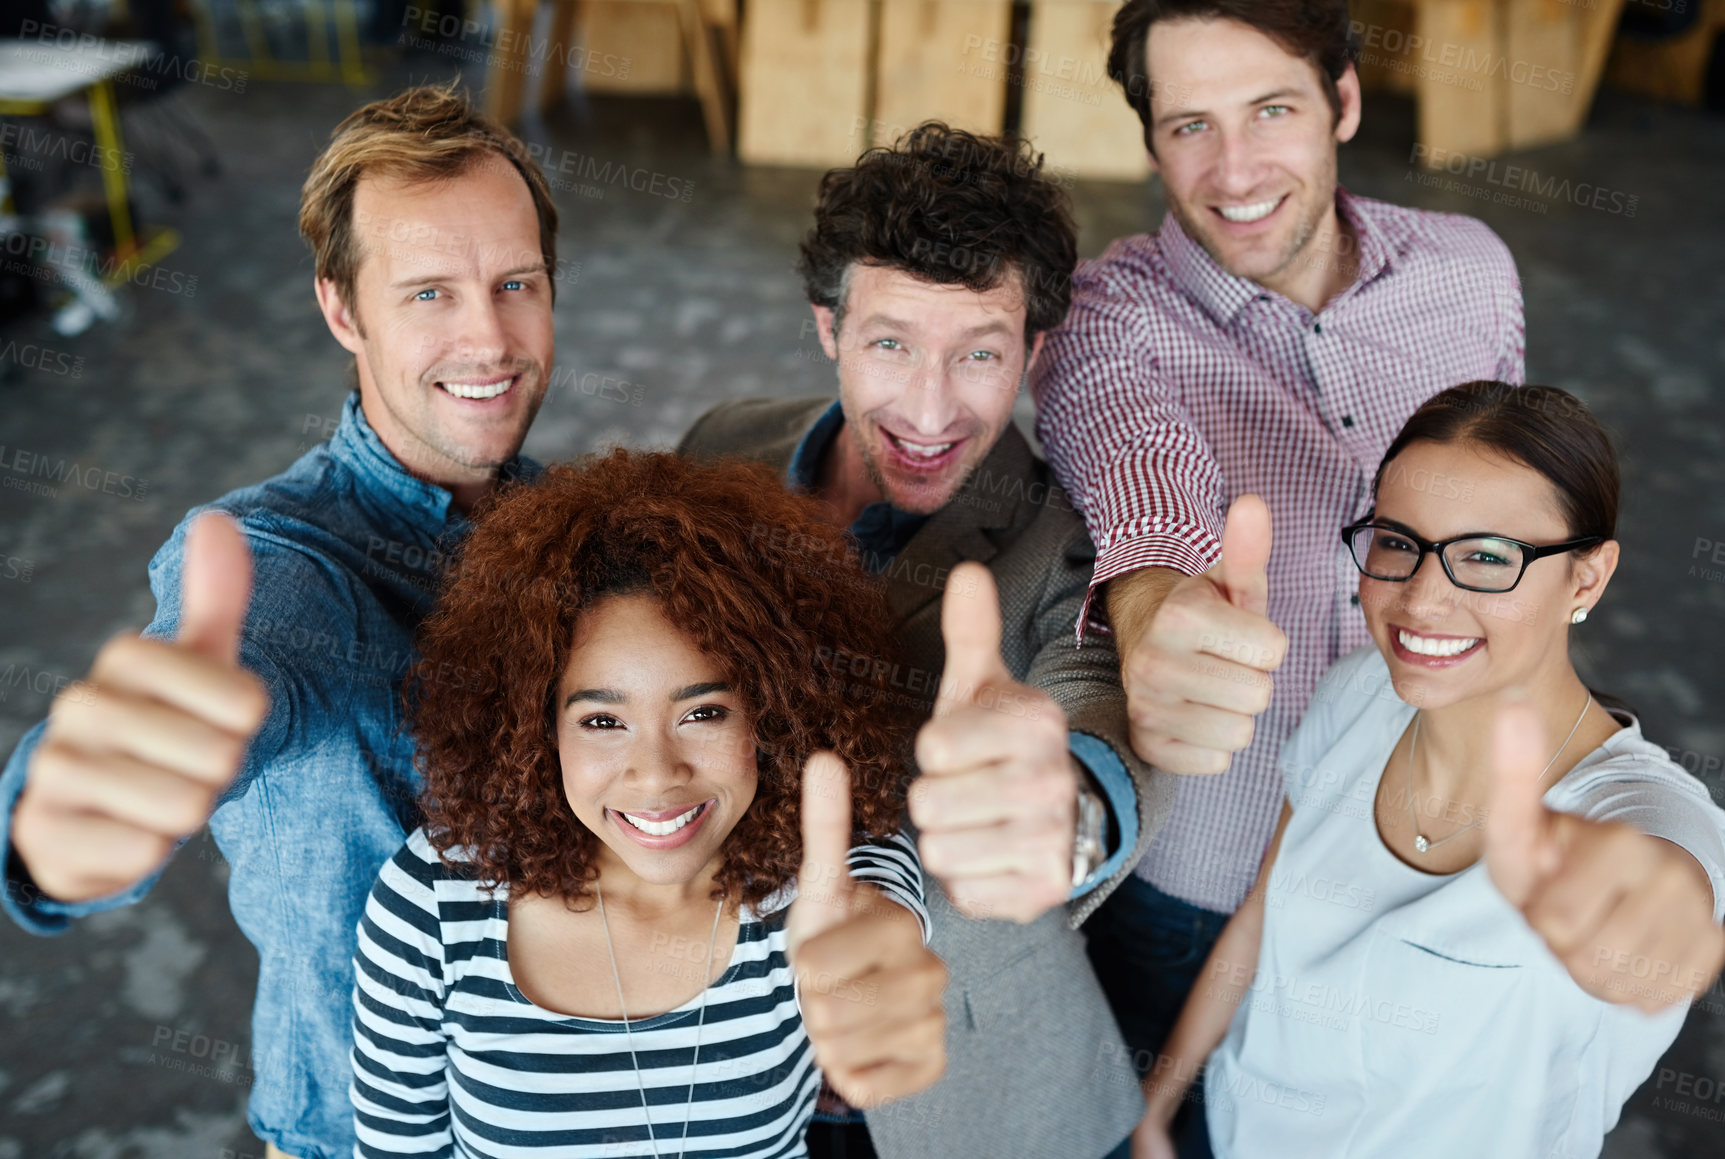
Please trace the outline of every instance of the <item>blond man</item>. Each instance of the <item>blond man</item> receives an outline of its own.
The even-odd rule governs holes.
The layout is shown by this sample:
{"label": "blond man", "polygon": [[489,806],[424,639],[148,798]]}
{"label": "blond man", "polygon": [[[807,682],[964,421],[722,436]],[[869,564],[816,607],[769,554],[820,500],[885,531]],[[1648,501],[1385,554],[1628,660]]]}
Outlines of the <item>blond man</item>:
{"label": "blond man", "polygon": [[339,125],[302,190],[300,228],[314,252],[316,301],[334,338],[354,356],[358,384],[332,437],[271,480],[235,491],[189,513],[149,565],[158,612],[141,636],[116,636],[98,652],[88,677],[57,697],[48,719],[27,733],[0,775],[0,851],[7,883],[0,906],[23,929],[53,935],[81,916],[137,901],[149,891],[175,849],[207,822],[229,864],[233,916],[260,956],[249,1124],[275,1155],[328,1159],[353,1153],[353,1113],[349,1100],[354,934],[372,879],[417,823],[411,741],[398,727],[400,685],[442,564],[465,531],[468,511],[499,484],[538,472],[518,451],[545,392],[551,368],[556,215],[544,180],[516,139],[449,88],[419,87],[362,108]]}

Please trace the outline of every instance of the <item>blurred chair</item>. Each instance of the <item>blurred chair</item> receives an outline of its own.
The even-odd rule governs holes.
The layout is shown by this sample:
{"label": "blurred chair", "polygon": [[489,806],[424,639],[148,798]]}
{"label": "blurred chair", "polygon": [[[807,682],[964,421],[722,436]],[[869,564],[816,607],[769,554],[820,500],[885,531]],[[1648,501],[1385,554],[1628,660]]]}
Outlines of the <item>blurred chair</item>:
{"label": "blurred chair", "polygon": [[[675,14],[680,48],[687,61],[712,152],[728,154],[732,142],[736,78],[738,0],[602,0],[607,4],[666,5]],[[538,14],[540,0],[496,0],[494,42],[505,47],[491,55],[485,91],[485,111],[508,123],[518,119],[522,111],[529,65],[534,55],[532,34]],[[567,81],[567,65],[581,9],[581,0],[552,0],[544,73],[541,77],[535,106],[543,113],[561,100]]]}

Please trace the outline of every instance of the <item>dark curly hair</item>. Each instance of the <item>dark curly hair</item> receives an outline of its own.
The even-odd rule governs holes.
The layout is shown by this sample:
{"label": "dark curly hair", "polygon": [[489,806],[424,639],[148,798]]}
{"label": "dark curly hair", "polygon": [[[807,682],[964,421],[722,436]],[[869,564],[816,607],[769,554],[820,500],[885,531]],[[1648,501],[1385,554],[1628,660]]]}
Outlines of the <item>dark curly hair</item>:
{"label": "dark curly hair", "polygon": [[978,292],[990,291],[1016,270],[1026,296],[1025,340],[1058,326],[1067,313],[1077,252],[1076,230],[1063,187],[1043,172],[1043,157],[1024,142],[974,134],[929,120],[900,137],[892,146],[869,149],[852,167],[829,170],[821,179],[813,228],[801,245],[798,265],[809,301],[835,311],[835,330],[842,320],[847,273],[855,262],[890,267],[936,284],[961,285]]}
{"label": "dark curly hair", "polygon": [[1358,37],[1350,21],[1347,0],[1127,0],[1114,17],[1106,73],[1123,89],[1127,101],[1141,120],[1146,148],[1154,155],[1151,77],[1147,76],[1146,48],[1149,30],[1155,22],[1182,19],[1228,19],[1250,26],[1278,43],[1286,52],[1314,63],[1335,120],[1340,118],[1341,110],[1337,82],[1358,54]]}
{"label": "dark curly hair", "polygon": [[882,835],[897,828],[910,723],[872,685],[836,671],[835,654],[877,653],[894,630],[881,585],[857,565],[842,529],[824,519],[816,500],[787,490],[781,477],[759,463],[698,463],[677,455],[620,451],[548,470],[537,482],[506,489],[481,508],[418,640],[421,656],[405,684],[407,719],[417,741],[427,836],[447,865],[466,866],[486,883],[579,901],[596,876],[597,837],[577,819],[565,797],[556,741],[556,694],[580,616],[603,596],[648,590],[697,647],[717,661],[752,722],[760,776],[755,798],[724,845],[718,887],[726,897],[755,906],[793,879],[800,861],[800,786],[803,761],[819,748],[835,750],[851,769],[853,822],[858,830]]}

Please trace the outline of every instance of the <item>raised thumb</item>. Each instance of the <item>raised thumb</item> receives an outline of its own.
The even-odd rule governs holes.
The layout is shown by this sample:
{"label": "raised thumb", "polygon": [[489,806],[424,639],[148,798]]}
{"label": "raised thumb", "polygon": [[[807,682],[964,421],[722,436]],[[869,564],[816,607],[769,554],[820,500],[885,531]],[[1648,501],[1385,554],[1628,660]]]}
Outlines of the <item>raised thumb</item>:
{"label": "raised thumb", "polygon": [[847,862],[851,841],[850,779],[848,769],[837,755],[827,750],[811,754],[803,769],[801,804],[802,859],[798,878],[794,917],[798,942],[839,924],[848,917],[851,885]]}
{"label": "raised thumb", "polygon": [[1542,801],[1541,776],[1549,750],[1542,721],[1531,702],[1520,696],[1508,700],[1499,710],[1492,727],[1490,807],[1485,824],[1485,852],[1489,875],[1504,897],[1519,908],[1527,903],[1552,867],[1558,851],[1552,841],[1550,817]]}
{"label": "raised thumb", "polygon": [[233,665],[238,662],[240,634],[248,607],[252,583],[252,558],[243,534],[232,518],[218,512],[204,512],[188,528],[182,569],[180,619],[176,642],[213,660]]}
{"label": "raised thumb", "polygon": [[1221,547],[1221,559],[1215,570],[1216,578],[1235,607],[1263,616],[1267,615],[1268,585],[1267,568],[1272,546],[1272,531],[1270,513],[1264,499],[1254,494],[1246,494],[1238,497],[1231,506],[1225,521]]}
{"label": "raised thumb", "polygon": [[988,567],[969,560],[951,569],[942,598],[941,627],[945,657],[935,709],[937,715],[974,700],[984,686],[1011,680],[1001,655],[1002,624],[997,589]]}

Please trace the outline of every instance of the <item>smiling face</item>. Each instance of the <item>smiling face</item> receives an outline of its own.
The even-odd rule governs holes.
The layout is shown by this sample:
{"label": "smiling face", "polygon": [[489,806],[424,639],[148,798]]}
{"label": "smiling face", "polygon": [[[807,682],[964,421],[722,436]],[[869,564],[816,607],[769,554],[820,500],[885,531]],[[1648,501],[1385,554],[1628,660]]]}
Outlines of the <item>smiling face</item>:
{"label": "smiling face", "polygon": [[1276,41],[1245,24],[1226,19],[1174,19],[1153,23],[1146,39],[1146,65],[1153,82],[1151,106],[1154,164],[1163,178],[1169,207],[1182,227],[1226,271],[1303,300],[1294,284],[1321,276],[1335,245],[1336,145],[1354,135],[1360,116],[1359,84],[1351,66],[1338,81],[1340,119],[1326,97],[1317,65],[1288,53]]}
{"label": "smiling face", "polygon": [[626,872],[652,885],[685,885],[716,869],[722,845],[754,799],[757,785],[756,748],[738,693],[727,685],[717,664],[666,619],[657,600],[648,594],[605,596],[582,615],[558,692],[557,742],[565,792],[576,817],[604,843],[596,858],[602,877]]}
{"label": "smiling face", "polygon": [[1040,333],[1027,351],[1024,334],[1025,304],[1016,273],[986,292],[927,282],[894,268],[857,264],[850,270],[842,326],[835,340],[830,308],[813,307],[824,349],[838,364],[846,436],[852,439],[875,486],[899,510],[928,515],[945,506],[988,453],[1011,420],[1013,406],[1025,369],[1042,345]]}
{"label": "smiling face", "polygon": [[417,476],[451,488],[481,482],[518,451],[545,392],[553,355],[551,286],[541,250],[539,224],[527,182],[507,163],[480,163],[448,181],[410,183],[368,176],[358,181],[353,202],[353,232],[361,253],[352,303],[343,303],[329,279],[317,283],[318,298],[332,333],[356,358],[365,416],[388,448]]}
{"label": "smiling face", "polygon": [[[1568,632],[1573,609],[1592,606],[1602,593],[1617,559],[1618,544],[1611,540],[1588,554],[1566,553],[1533,560],[1512,592],[1493,594],[1465,591],[1452,584],[1435,554],[1427,554],[1410,580],[1398,583],[1360,577],[1360,593],[1367,626],[1386,661],[1398,695],[1408,703],[1431,709],[1497,693],[1511,686],[1534,688],[1569,671]],[[1467,443],[1414,442],[1386,467],[1377,498],[1375,520],[1395,524],[1431,542],[1484,531],[1540,546],[1572,539],[1552,484],[1537,471]],[[1469,561],[1481,570],[1501,565],[1494,557]]]}

